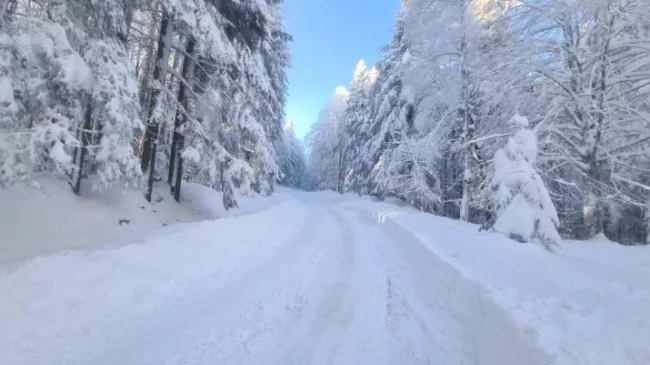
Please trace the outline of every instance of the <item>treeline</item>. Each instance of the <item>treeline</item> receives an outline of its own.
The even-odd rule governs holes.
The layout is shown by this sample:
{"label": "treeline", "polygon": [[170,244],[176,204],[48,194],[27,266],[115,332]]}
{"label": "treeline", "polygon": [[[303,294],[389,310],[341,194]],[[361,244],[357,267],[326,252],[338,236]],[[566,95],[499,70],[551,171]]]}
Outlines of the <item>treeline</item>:
{"label": "treeline", "polygon": [[287,89],[286,70],[290,62],[288,47],[291,37],[285,30],[282,15],[282,0],[235,1],[231,0],[5,0],[0,5],[0,185],[6,185],[40,171],[50,171],[69,179],[74,192],[79,193],[86,180],[95,188],[104,188],[117,183],[144,187],[146,199],[151,200],[154,181],[167,181],[175,199],[179,200],[183,181],[201,183],[222,192],[226,208],[236,206],[235,191],[270,194],[276,182],[288,174],[278,168],[288,156],[277,152],[286,149],[282,130]]}
{"label": "treeline", "polygon": [[[309,174],[306,184],[310,189],[329,189],[402,199],[427,212],[484,225],[494,221],[499,205],[494,185],[494,154],[507,144],[515,143],[518,127],[509,122],[515,114],[526,117],[539,144],[531,163],[546,187],[557,212],[560,233],[567,238],[589,238],[602,234],[623,244],[648,243],[650,211],[650,2],[643,0],[403,0],[391,40],[383,49],[383,59],[373,68],[358,64],[349,91],[339,89],[308,136]],[[509,186],[525,195],[527,191],[512,179]],[[507,152],[526,149],[506,148]]]}

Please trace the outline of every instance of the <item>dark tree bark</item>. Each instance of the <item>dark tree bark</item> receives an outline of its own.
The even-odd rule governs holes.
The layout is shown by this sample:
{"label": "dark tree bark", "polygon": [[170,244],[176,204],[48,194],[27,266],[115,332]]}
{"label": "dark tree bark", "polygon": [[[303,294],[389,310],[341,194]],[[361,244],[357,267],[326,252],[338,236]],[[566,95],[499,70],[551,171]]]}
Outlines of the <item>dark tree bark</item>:
{"label": "dark tree bark", "polygon": [[[156,41],[152,39],[147,39],[144,45],[140,45],[141,49],[144,53],[143,61],[141,63],[136,69],[136,75],[140,83],[139,90],[139,100],[144,110],[149,103],[150,93],[150,89],[148,86],[148,82],[150,78],[152,66],[155,62],[153,58],[153,49],[154,51]],[[154,34],[156,30],[156,25],[158,21],[158,16],[155,12],[153,15],[153,19],[147,32],[147,34]]]}
{"label": "dark tree bark", "polygon": [[127,46],[131,28],[131,26],[133,19],[133,11],[134,13],[133,5],[131,0],[123,0],[122,4],[125,16],[125,28],[118,33],[118,38],[125,47]]}
{"label": "dark tree bark", "polygon": [[[188,91],[184,82],[180,82],[177,99],[179,105],[179,109],[176,114],[174,125],[169,164],[168,183],[170,184],[172,195],[177,202],[180,202],[180,196],[183,168],[183,163],[181,154],[184,146],[184,137],[180,130],[186,120],[186,116],[184,113],[188,111]],[[192,73],[192,60],[187,55],[193,55],[196,42],[191,36],[187,42],[185,51],[186,55],[183,61],[181,75],[183,79],[188,80]]]}
{"label": "dark tree bark", "polygon": [[77,139],[79,140],[80,146],[75,148],[74,153],[74,169],[71,173],[69,184],[76,195],[80,195],[81,178],[82,178],[84,162],[88,146],[92,137],[91,133],[92,121],[92,109],[91,98],[88,96],[86,104],[86,108],[84,116],[84,122],[82,127],[77,134]]}
{"label": "dark tree bark", "polygon": [[[143,142],[141,161],[141,168],[147,178],[147,185],[145,193],[145,199],[151,203],[155,169],[155,160],[157,145],[157,141],[160,123],[154,116],[156,106],[160,92],[159,87],[154,87],[151,93],[148,105],[147,114],[148,120]],[[163,13],[158,41],[156,59],[152,78],[160,84],[164,82],[164,75],[162,75],[162,66],[169,61],[165,56],[168,57],[167,46],[167,34],[169,30],[170,20],[169,14]]]}

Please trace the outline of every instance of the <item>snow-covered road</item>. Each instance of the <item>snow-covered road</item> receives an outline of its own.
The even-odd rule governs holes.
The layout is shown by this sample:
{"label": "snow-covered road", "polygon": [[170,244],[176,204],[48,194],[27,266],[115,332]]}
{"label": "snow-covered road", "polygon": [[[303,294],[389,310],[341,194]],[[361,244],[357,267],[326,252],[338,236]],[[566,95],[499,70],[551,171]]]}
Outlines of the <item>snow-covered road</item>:
{"label": "snow-covered road", "polygon": [[448,310],[448,280],[435,280],[442,275],[436,257],[415,240],[373,220],[373,215],[312,195],[296,193],[287,202],[255,214],[186,226],[177,232],[153,237],[143,242],[104,252],[77,253],[40,259],[0,278],[0,365],[77,364],[109,365],[122,364],[154,365],[173,364],[300,364],[474,364],[475,355],[471,342]]}
{"label": "snow-covered road", "polygon": [[[410,208],[354,196],[323,192],[307,193],[281,189],[272,199],[242,199],[247,208],[218,219],[172,225],[128,239],[35,257],[10,266],[0,264],[0,365],[192,365],[211,364],[282,365],[334,364],[547,365],[627,365],[650,364],[647,305],[650,295],[647,247],[628,248],[606,242],[566,243],[562,254],[552,254],[537,246],[520,244],[495,233],[479,232],[476,226],[422,213]],[[217,206],[206,191],[194,197],[203,204]]]}

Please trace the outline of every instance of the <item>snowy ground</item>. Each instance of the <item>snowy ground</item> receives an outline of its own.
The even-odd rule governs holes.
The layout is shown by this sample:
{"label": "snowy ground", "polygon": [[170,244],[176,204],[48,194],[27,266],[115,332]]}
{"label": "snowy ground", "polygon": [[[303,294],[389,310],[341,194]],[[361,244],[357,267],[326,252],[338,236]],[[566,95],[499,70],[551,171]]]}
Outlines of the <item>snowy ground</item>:
{"label": "snowy ground", "polygon": [[[535,245],[517,243],[498,234],[482,232],[475,226],[418,212],[414,209],[356,199],[351,199],[343,204],[365,211],[397,235],[409,232],[447,265],[453,267],[459,278],[451,293],[453,297],[467,285],[474,286],[480,305],[473,310],[482,313],[478,324],[473,317],[465,326],[471,328],[477,325],[475,332],[478,341],[495,346],[485,351],[500,351],[506,348],[510,351],[525,350],[520,361],[508,361],[503,364],[538,364],[597,365],[650,364],[650,247],[626,247],[601,239],[585,242],[567,241],[558,254],[551,254]],[[486,359],[486,355],[479,353],[481,359]]]}
{"label": "snowy ground", "polygon": [[89,246],[107,245],[139,238],[152,230],[177,224],[234,215],[252,211],[272,204],[277,198],[240,198],[241,208],[225,212],[220,202],[221,196],[202,186],[195,184],[184,184],[181,204],[177,204],[171,197],[166,183],[156,187],[153,204],[146,203],[140,191],[118,187],[99,193],[90,189],[88,182],[84,181],[82,194],[75,197],[66,181],[41,175],[36,181],[16,184],[6,189],[0,189],[0,264],[20,262],[30,257]]}
{"label": "snowy ground", "polygon": [[[422,214],[408,208],[328,193],[280,192],[269,205],[249,204],[248,214],[179,225],[154,231],[138,240],[101,249],[86,249],[37,258],[0,272],[0,365],[113,364],[163,365],[168,364],[342,364],[489,364],[650,364],[648,353],[648,283],[648,249],[629,249],[600,242],[591,246],[569,245],[556,257],[529,245],[518,244],[492,234],[477,233],[475,227]],[[210,197],[201,198],[209,207]]]}

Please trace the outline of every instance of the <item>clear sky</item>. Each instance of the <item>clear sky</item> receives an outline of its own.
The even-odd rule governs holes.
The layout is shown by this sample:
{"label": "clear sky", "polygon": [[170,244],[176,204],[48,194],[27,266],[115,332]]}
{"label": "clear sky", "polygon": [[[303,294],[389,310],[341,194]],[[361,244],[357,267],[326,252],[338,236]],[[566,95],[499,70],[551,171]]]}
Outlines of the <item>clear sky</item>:
{"label": "clear sky", "polygon": [[334,93],[336,87],[340,85],[349,86],[355,66],[359,59],[364,59],[370,67],[380,59],[379,47],[390,40],[395,16],[399,8],[399,0],[284,0],[286,26],[295,39],[290,45],[292,57],[292,68],[288,71],[289,84],[289,98],[287,108],[287,118],[292,118],[297,136],[302,138],[317,117],[320,110],[329,100]]}

